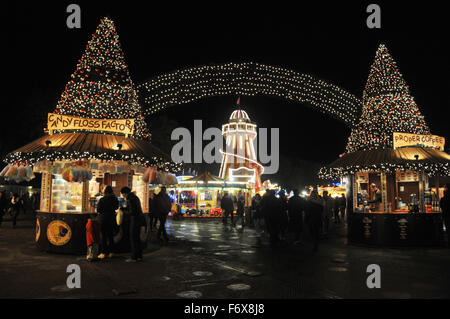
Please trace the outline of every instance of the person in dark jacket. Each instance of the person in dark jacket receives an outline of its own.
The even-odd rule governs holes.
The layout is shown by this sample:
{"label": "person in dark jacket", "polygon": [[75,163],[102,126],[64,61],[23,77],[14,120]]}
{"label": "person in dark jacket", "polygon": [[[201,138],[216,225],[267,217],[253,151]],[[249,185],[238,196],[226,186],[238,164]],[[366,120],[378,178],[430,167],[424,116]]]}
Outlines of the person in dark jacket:
{"label": "person in dark jacket", "polygon": [[262,199],[259,193],[257,193],[252,199],[251,210],[253,223],[255,228],[256,235],[258,239],[259,243],[261,239],[262,227],[262,222],[263,218],[261,210],[261,199]]}
{"label": "person in dark jacket", "polygon": [[244,195],[240,192],[239,192],[237,200],[237,207],[236,211],[237,215],[237,218],[234,225],[235,226],[237,225],[238,221],[241,223],[242,231],[243,229],[245,224],[244,219],[245,201]]}
{"label": "person in dark jacket", "polygon": [[122,208],[125,214],[127,214],[130,218],[129,233],[130,239],[131,253],[132,251],[131,257],[126,260],[126,262],[134,262],[143,260],[142,253],[142,248],[140,238],[140,231],[141,227],[146,225],[145,219],[142,210],[141,204],[139,198],[133,193],[129,187],[122,187],[121,192],[122,196],[127,200]]}
{"label": "person in dark jacket", "polygon": [[313,242],[313,250],[315,253],[318,249],[318,244],[320,236],[322,225],[322,220],[323,220],[322,216],[324,208],[324,204],[322,198],[318,194],[317,190],[315,188],[311,193],[310,197],[306,203],[306,210],[305,221],[308,226],[309,232],[312,238]]}
{"label": "person in dark jacket", "polygon": [[11,204],[12,224],[14,229],[16,226],[16,221],[18,216],[20,212],[23,208],[23,204],[22,199],[17,193],[14,193],[11,199]]}
{"label": "person in dark jacket", "polygon": [[155,201],[154,201],[156,194],[155,196],[154,191],[152,191],[150,192],[149,203],[149,224],[150,230],[156,229],[156,225],[158,220],[157,213],[156,215]]}
{"label": "person in dark jacket", "polygon": [[279,242],[280,238],[279,239],[280,225],[280,219],[282,208],[281,201],[275,195],[275,190],[267,190],[263,197],[261,201],[261,205],[262,213],[265,219],[268,232],[270,236],[270,243],[275,244]]}
{"label": "person in dark jacket", "polygon": [[442,211],[442,215],[443,221],[445,226],[448,239],[448,244],[450,248],[450,197],[449,190],[450,184],[446,184],[444,187],[444,195],[440,200],[440,206]]}
{"label": "person in dark jacket", "polygon": [[168,215],[171,210],[171,200],[166,192],[166,188],[162,187],[160,192],[154,197],[155,209],[156,215],[159,221],[159,226],[157,234],[157,239],[162,241],[161,234],[164,238],[164,241],[167,243],[169,239],[167,234],[166,227],[166,222]]}
{"label": "person in dark jacket", "polygon": [[107,186],[103,191],[104,195],[99,201],[97,207],[97,211],[99,215],[99,222],[102,236],[100,249],[101,253],[97,258],[102,259],[106,256],[110,258],[113,256],[112,251],[114,244],[114,231],[116,223],[115,214],[116,211],[119,207],[119,203],[117,198],[115,195],[111,186]]}
{"label": "person in dark jacket", "polygon": [[[337,215],[338,221],[339,224],[340,222],[341,217],[345,222],[345,212],[347,204],[347,202],[346,198],[344,194],[343,193],[339,199],[338,197],[339,203],[339,211]],[[339,217],[339,213],[340,211],[340,215]]]}
{"label": "person in dark jacket", "polygon": [[294,244],[301,244],[301,236],[303,229],[303,213],[305,206],[304,199],[300,197],[298,189],[293,189],[293,197],[289,198],[288,205],[289,229],[294,233]]}
{"label": "person in dark jacket", "polygon": [[221,199],[221,206],[223,218],[223,220],[222,220],[225,225],[227,224],[227,218],[230,213],[231,215],[231,223],[233,226],[233,219],[234,205],[233,201],[227,192],[224,192],[224,194],[222,198]]}
{"label": "person in dark jacket", "polygon": [[382,202],[382,195],[380,190],[375,183],[372,183],[370,187],[371,193],[371,200],[368,201],[369,204],[371,204],[373,212],[374,211],[379,211],[381,202]]}

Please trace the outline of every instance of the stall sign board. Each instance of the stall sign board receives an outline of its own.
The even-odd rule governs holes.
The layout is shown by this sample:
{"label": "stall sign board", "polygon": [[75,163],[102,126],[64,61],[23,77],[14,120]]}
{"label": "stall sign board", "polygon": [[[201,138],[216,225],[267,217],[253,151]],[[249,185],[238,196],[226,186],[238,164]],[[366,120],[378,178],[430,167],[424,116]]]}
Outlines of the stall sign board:
{"label": "stall sign board", "polygon": [[405,171],[397,171],[396,174],[396,178],[398,182],[418,182],[419,180],[419,173],[415,171],[409,170]]}
{"label": "stall sign board", "polygon": [[52,220],[47,227],[47,237],[50,243],[56,246],[61,246],[67,244],[70,240],[72,236],[72,231],[69,225],[63,221],[61,220]]}
{"label": "stall sign board", "polygon": [[94,119],[63,115],[52,113],[48,113],[48,118],[47,127],[50,133],[55,130],[83,130],[104,131],[117,133],[121,133],[127,135],[133,134],[134,130],[134,119]]}
{"label": "stall sign board", "polygon": [[426,135],[405,133],[393,132],[393,143],[394,149],[410,146],[418,146],[434,148],[439,150],[444,151],[445,142],[445,138],[440,136],[432,135]]}
{"label": "stall sign board", "polygon": [[407,239],[407,234],[408,220],[404,218],[402,218],[397,221],[399,225],[399,227],[400,239],[403,240]]}

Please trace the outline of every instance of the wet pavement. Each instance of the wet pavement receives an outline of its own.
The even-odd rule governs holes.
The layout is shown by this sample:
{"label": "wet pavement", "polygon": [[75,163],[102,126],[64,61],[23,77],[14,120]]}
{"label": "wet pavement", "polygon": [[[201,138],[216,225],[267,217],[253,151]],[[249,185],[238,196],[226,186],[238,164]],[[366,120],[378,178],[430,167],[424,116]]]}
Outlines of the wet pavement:
{"label": "wet pavement", "polygon": [[[122,254],[106,260],[92,263],[87,262],[83,256],[47,254],[35,248],[35,223],[30,220],[20,220],[17,228],[13,230],[10,222],[5,222],[0,230],[0,298],[140,298],[189,299],[203,298],[214,299],[264,298],[281,299],[316,298],[324,299],[361,298],[450,298],[450,249],[441,247],[433,248],[378,248],[349,245],[345,236],[346,228],[342,225],[335,226],[328,238],[321,241],[318,252],[313,253],[311,243],[306,239],[304,245],[294,245],[290,240],[275,247],[270,246],[266,238],[258,245],[253,228],[245,228],[243,232],[222,225],[221,221],[216,219],[186,219],[179,221],[168,220],[168,231],[171,239],[167,245],[159,245],[153,232],[148,248],[144,252],[144,261],[139,263],[124,263],[127,255]],[[68,289],[65,283],[69,274],[65,271],[69,264],[78,264],[81,269],[81,288]],[[366,282],[369,275],[366,271],[369,264],[378,264],[381,269],[381,288],[368,289]]]}

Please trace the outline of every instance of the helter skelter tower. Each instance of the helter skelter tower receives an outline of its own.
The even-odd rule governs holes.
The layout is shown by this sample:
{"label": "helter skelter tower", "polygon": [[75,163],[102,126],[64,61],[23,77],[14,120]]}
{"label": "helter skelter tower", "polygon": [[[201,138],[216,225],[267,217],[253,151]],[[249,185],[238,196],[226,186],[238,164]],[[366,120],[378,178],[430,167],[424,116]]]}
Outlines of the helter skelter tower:
{"label": "helter skelter tower", "polygon": [[223,157],[219,177],[231,182],[248,183],[253,183],[256,191],[261,187],[261,181],[260,177],[263,172],[263,166],[258,163],[254,146],[254,141],[257,135],[257,125],[251,121],[247,113],[241,109],[240,100],[238,97],[237,103],[238,109],[232,112],[228,123],[222,126],[222,134],[226,140],[226,148],[223,152]]}

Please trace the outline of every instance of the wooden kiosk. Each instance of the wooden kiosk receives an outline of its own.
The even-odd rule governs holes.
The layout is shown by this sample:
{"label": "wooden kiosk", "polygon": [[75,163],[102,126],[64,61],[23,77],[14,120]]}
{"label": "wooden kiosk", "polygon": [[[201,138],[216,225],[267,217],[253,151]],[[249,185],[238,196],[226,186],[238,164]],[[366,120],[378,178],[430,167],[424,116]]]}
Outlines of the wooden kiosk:
{"label": "wooden kiosk", "polygon": [[[440,191],[439,184],[439,175],[448,175],[450,155],[442,151],[429,148],[406,147],[394,150],[390,149],[354,152],[345,155],[328,166],[326,170],[339,174],[345,174],[347,181],[347,204],[348,238],[350,242],[374,245],[403,246],[440,245],[443,238],[442,215],[439,208]],[[370,186],[376,184],[376,189]]]}
{"label": "wooden kiosk", "polygon": [[430,130],[396,64],[385,45],[381,44],[376,53],[363,94],[362,103],[362,110],[359,121],[351,130],[345,153],[333,163],[321,169],[319,174],[324,178],[346,178],[348,236],[349,242],[377,245],[399,246],[438,245],[442,242],[443,232],[442,214],[439,209],[440,190],[439,185],[439,176],[450,176],[450,155],[444,152],[445,138],[440,136],[432,135]]}
{"label": "wooden kiosk", "polygon": [[[34,171],[42,173],[41,194],[41,205],[37,215],[36,226],[36,243],[40,249],[48,252],[61,253],[81,254],[86,252],[85,227],[87,220],[91,214],[96,212],[96,206],[102,187],[108,185],[112,187],[116,196],[120,196],[120,189],[125,186],[130,187],[140,199],[142,207],[144,213],[148,213],[149,184],[144,181],[143,176],[146,170],[152,167],[168,171],[176,166],[168,160],[166,155],[146,141],[123,136],[102,134],[84,133],[62,133],[44,136],[25,146],[10,153],[7,158],[17,158],[25,155],[36,160],[27,162],[28,166],[32,163]],[[127,251],[129,247],[127,222],[125,221],[118,229],[115,237],[116,251]],[[147,238],[144,232],[141,239]]]}
{"label": "wooden kiosk", "polygon": [[[178,167],[168,157],[150,143],[150,133],[147,127],[120,43],[115,24],[109,17],[103,17],[94,32],[63,91],[53,112],[48,114],[46,130],[48,134],[8,154],[6,159],[8,163],[27,167],[19,171],[28,172],[32,165],[35,172],[42,172],[41,205],[36,222],[36,243],[39,248],[47,252],[80,254],[86,252],[85,227],[88,217],[94,212],[103,186],[111,185],[116,196],[120,196],[119,192],[122,187],[127,186],[139,197],[144,212],[148,212],[149,188],[144,179],[147,170],[170,171]],[[117,232],[115,240],[116,251],[125,251],[129,249],[127,221],[125,219]]]}

